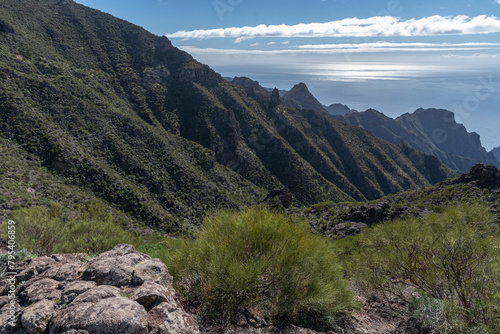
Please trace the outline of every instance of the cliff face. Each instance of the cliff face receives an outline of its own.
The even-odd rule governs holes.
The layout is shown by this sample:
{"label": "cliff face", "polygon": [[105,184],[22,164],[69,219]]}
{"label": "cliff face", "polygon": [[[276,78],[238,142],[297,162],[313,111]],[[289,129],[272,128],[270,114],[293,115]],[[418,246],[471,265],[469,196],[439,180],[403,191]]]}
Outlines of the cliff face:
{"label": "cliff face", "polygon": [[[270,189],[288,187],[298,204],[313,203],[329,200],[368,199],[442,180],[449,175],[449,171],[432,158],[382,141],[363,130],[345,125],[317,112],[286,107],[278,94],[264,93],[256,83],[243,80],[244,88],[227,82],[207,66],[196,62],[190,55],[173,47],[167,38],[155,36],[134,25],[69,1],[20,0],[4,3],[0,8],[0,138],[10,149],[1,153],[11,158],[14,152],[19,152],[11,169],[0,171],[17,182],[1,183],[0,192],[10,194],[16,184],[27,184],[37,195],[19,205],[39,204],[45,196],[56,201],[65,202],[69,194],[50,191],[46,177],[49,173],[56,183],[82,190],[89,199],[96,198],[154,228],[174,232],[192,227],[207,210],[234,208],[259,202]],[[306,85],[299,85],[294,92],[308,93]],[[36,165],[36,171],[29,171],[28,166]],[[19,157],[30,157],[30,163]],[[32,173],[44,176],[34,179]],[[16,174],[16,169],[27,170]]]}
{"label": "cliff face", "polygon": [[498,164],[494,156],[483,148],[478,133],[469,133],[463,125],[456,123],[453,113],[447,110],[437,109],[419,109],[411,114],[404,114],[394,120],[375,110],[371,109],[364,112],[348,114],[344,116],[334,116],[338,119],[349,124],[359,126],[370,131],[377,136],[396,144],[405,144],[420,151],[434,155],[449,167],[458,172],[468,171],[474,165],[480,162]]}
{"label": "cliff face", "polygon": [[490,153],[492,153],[500,163],[500,147],[497,147],[493,149]]}

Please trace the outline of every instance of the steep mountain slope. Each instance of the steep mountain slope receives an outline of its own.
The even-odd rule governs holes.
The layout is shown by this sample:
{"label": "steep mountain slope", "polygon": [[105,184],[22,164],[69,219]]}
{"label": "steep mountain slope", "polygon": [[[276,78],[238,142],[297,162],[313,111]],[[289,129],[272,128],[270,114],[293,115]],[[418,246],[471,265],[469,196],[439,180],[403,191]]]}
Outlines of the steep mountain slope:
{"label": "steep mountain slope", "polygon": [[456,171],[467,171],[478,162],[498,164],[494,156],[483,148],[478,133],[469,133],[463,125],[456,123],[454,115],[451,111],[440,109],[418,109],[413,114],[406,113],[395,119],[390,118],[375,110],[370,109],[364,112],[348,114],[343,116],[335,116],[335,118],[352,125],[356,125],[368,130],[377,136],[393,143],[399,144],[404,143],[415,149],[431,154],[437,157],[445,164]]}
{"label": "steep mountain slope", "polygon": [[497,147],[493,149],[490,153],[492,153],[500,163],[500,147]]}
{"label": "steep mountain slope", "polygon": [[[154,36],[133,25],[68,1],[18,1],[5,4],[1,9],[2,26],[10,26],[9,32],[1,34],[0,89],[1,134],[22,145],[25,150],[39,159],[42,166],[70,180],[76,186],[83,187],[122,210],[156,227],[164,227],[168,230],[179,230],[183,217],[195,222],[203,211],[213,208],[236,207],[257,201],[266,193],[229,169],[215,162],[214,152],[164,129],[148,106],[165,99],[166,87],[159,82],[198,79],[213,82],[222,79],[207,67],[193,61],[190,56],[173,48],[167,39]],[[165,120],[169,115],[156,115]],[[32,186],[37,191],[41,184]]]}
{"label": "steep mountain slope", "polygon": [[[189,55],[173,47],[167,38],[155,36],[136,26],[67,0],[21,0],[3,3],[0,8],[0,135],[37,161],[37,165],[71,186],[81,189],[155,228],[177,231],[197,223],[204,212],[220,208],[232,208],[259,202],[269,190],[278,187],[289,187],[299,205],[328,200],[373,199],[382,195],[441,181],[451,174],[436,158],[415,151],[407,147],[390,144],[359,128],[350,126],[313,111],[299,110],[282,105],[277,91],[272,92],[270,97],[260,96],[228,82],[208,67],[197,62]],[[30,186],[36,191],[42,186],[36,182]]]}

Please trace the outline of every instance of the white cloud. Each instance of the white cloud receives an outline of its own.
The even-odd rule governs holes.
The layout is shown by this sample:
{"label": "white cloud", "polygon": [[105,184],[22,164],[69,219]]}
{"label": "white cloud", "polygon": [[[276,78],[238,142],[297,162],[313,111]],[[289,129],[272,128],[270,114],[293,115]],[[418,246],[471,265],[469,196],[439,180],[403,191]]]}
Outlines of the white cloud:
{"label": "white cloud", "polygon": [[202,30],[182,31],[165,35],[170,38],[188,38],[197,39],[220,38],[236,38],[238,43],[244,40],[259,37],[349,37],[409,36],[454,35],[481,34],[500,32],[500,19],[495,16],[489,16],[483,15],[472,18],[464,15],[452,17],[445,17],[436,15],[419,19],[412,19],[404,21],[398,18],[390,16],[380,16],[363,19],[351,18],[323,23],[303,23],[295,25],[264,25],[226,28]]}
{"label": "white cloud", "polygon": [[[329,44],[307,45],[296,45],[285,49],[273,50],[259,50],[203,48],[191,46],[185,46],[179,47],[191,54],[208,54],[212,55],[216,54],[225,55],[266,55],[305,54],[318,54],[322,55],[339,54],[372,53],[395,52],[435,52],[460,51],[500,50],[500,43],[403,43],[381,42],[375,42],[371,43],[349,44]],[[257,46],[261,43],[254,43],[249,46]]]}
{"label": "white cloud", "polygon": [[277,43],[275,42],[268,42],[267,45],[274,45]]}
{"label": "white cloud", "polygon": [[290,41],[286,41],[282,42],[282,45],[289,45],[290,43]]}
{"label": "white cloud", "polygon": [[471,55],[463,55],[453,54],[443,55],[442,57],[446,58],[465,59],[469,59],[488,58],[500,58],[500,54],[487,54],[479,53],[475,53]]}
{"label": "white cloud", "polygon": [[382,42],[375,42],[371,43],[362,43],[354,44],[356,43],[334,44],[323,44],[301,45],[295,47],[299,49],[318,50],[338,50],[349,49],[351,53],[353,49],[361,49],[366,51],[387,50],[412,51],[425,50],[431,51],[440,49],[445,50],[452,48],[463,48],[467,50],[492,49],[496,49],[500,48],[500,43],[479,43],[475,42],[465,43],[404,43]]}

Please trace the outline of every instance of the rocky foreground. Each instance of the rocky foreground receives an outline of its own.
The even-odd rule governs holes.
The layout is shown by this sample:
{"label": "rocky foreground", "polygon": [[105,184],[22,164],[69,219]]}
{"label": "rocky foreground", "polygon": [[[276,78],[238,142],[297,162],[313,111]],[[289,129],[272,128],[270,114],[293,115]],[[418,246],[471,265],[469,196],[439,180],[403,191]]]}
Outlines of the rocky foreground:
{"label": "rocky foreground", "polygon": [[[184,310],[172,285],[173,280],[166,266],[159,260],[134,250],[133,245],[121,244],[95,258],[89,260],[86,254],[57,254],[17,262],[15,298],[9,298],[10,282],[4,277],[0,282],[0,334],[48,333],[53,334],[144,334],[148,333],[161,334],[201,333],[212,334],[218,333],[303,334],[318,334],[319,332],[290,325],[278,328],[258,317],[248,314],[240,314],[223,323],[205,325],[200,329],[195,317]],[[408,319],[393,311],[401,306],[387,305],[374,298],[364,301],[363,309],[353,314],[351,319],[339,324],[338,331],[330,331],[329,333],[367,334],[372,333],[416,333]]]}
{"label": "rocky foreground", "polygon": [[[15,277],[19,285],[15,291],[16,299],[13,305],[8,295],[9,287],[8,281],[4,279],[0,284],[0,333],[100,334],[109,333],[131,334],[162,333],[199,333],[198,325],[192,316],[184,311],[176,296],[172,283],[172,278],[166,267],[161,261],[135,251],[132,245],[121,244],[87,262],[85,254],[65,254],[40,257],[17,263],[19,272]],[[14,326],[12,326],[11,311],[13,315]]]}

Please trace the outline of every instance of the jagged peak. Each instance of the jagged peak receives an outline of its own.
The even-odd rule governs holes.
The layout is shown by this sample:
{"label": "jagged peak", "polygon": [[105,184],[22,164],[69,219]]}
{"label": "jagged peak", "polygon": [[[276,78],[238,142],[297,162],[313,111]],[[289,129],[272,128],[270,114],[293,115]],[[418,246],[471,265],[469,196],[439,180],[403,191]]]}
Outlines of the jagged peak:
{"label": "jagged peak", "polygon": [[306,84],[302,82],[301,82],[297,84],[287,93],[289,93],[293,91],[303,91],[309,93],[311,93],[310,92]]}
{"label": "jagged peak", "polygon": [[281,102],[280,93],[279,95],[279,90],[275,87],[272,92],[270,101],[271,107],[273,107],[280,104]]}
{"label": "jagged peak", "polygon": [[283,98],[291,99],[306,100],[313,103],[320,104],[317,100],[312,94],[309,90],[306,84],[301,82],[301,83],[297,84],[289,91],[283,95]]}

